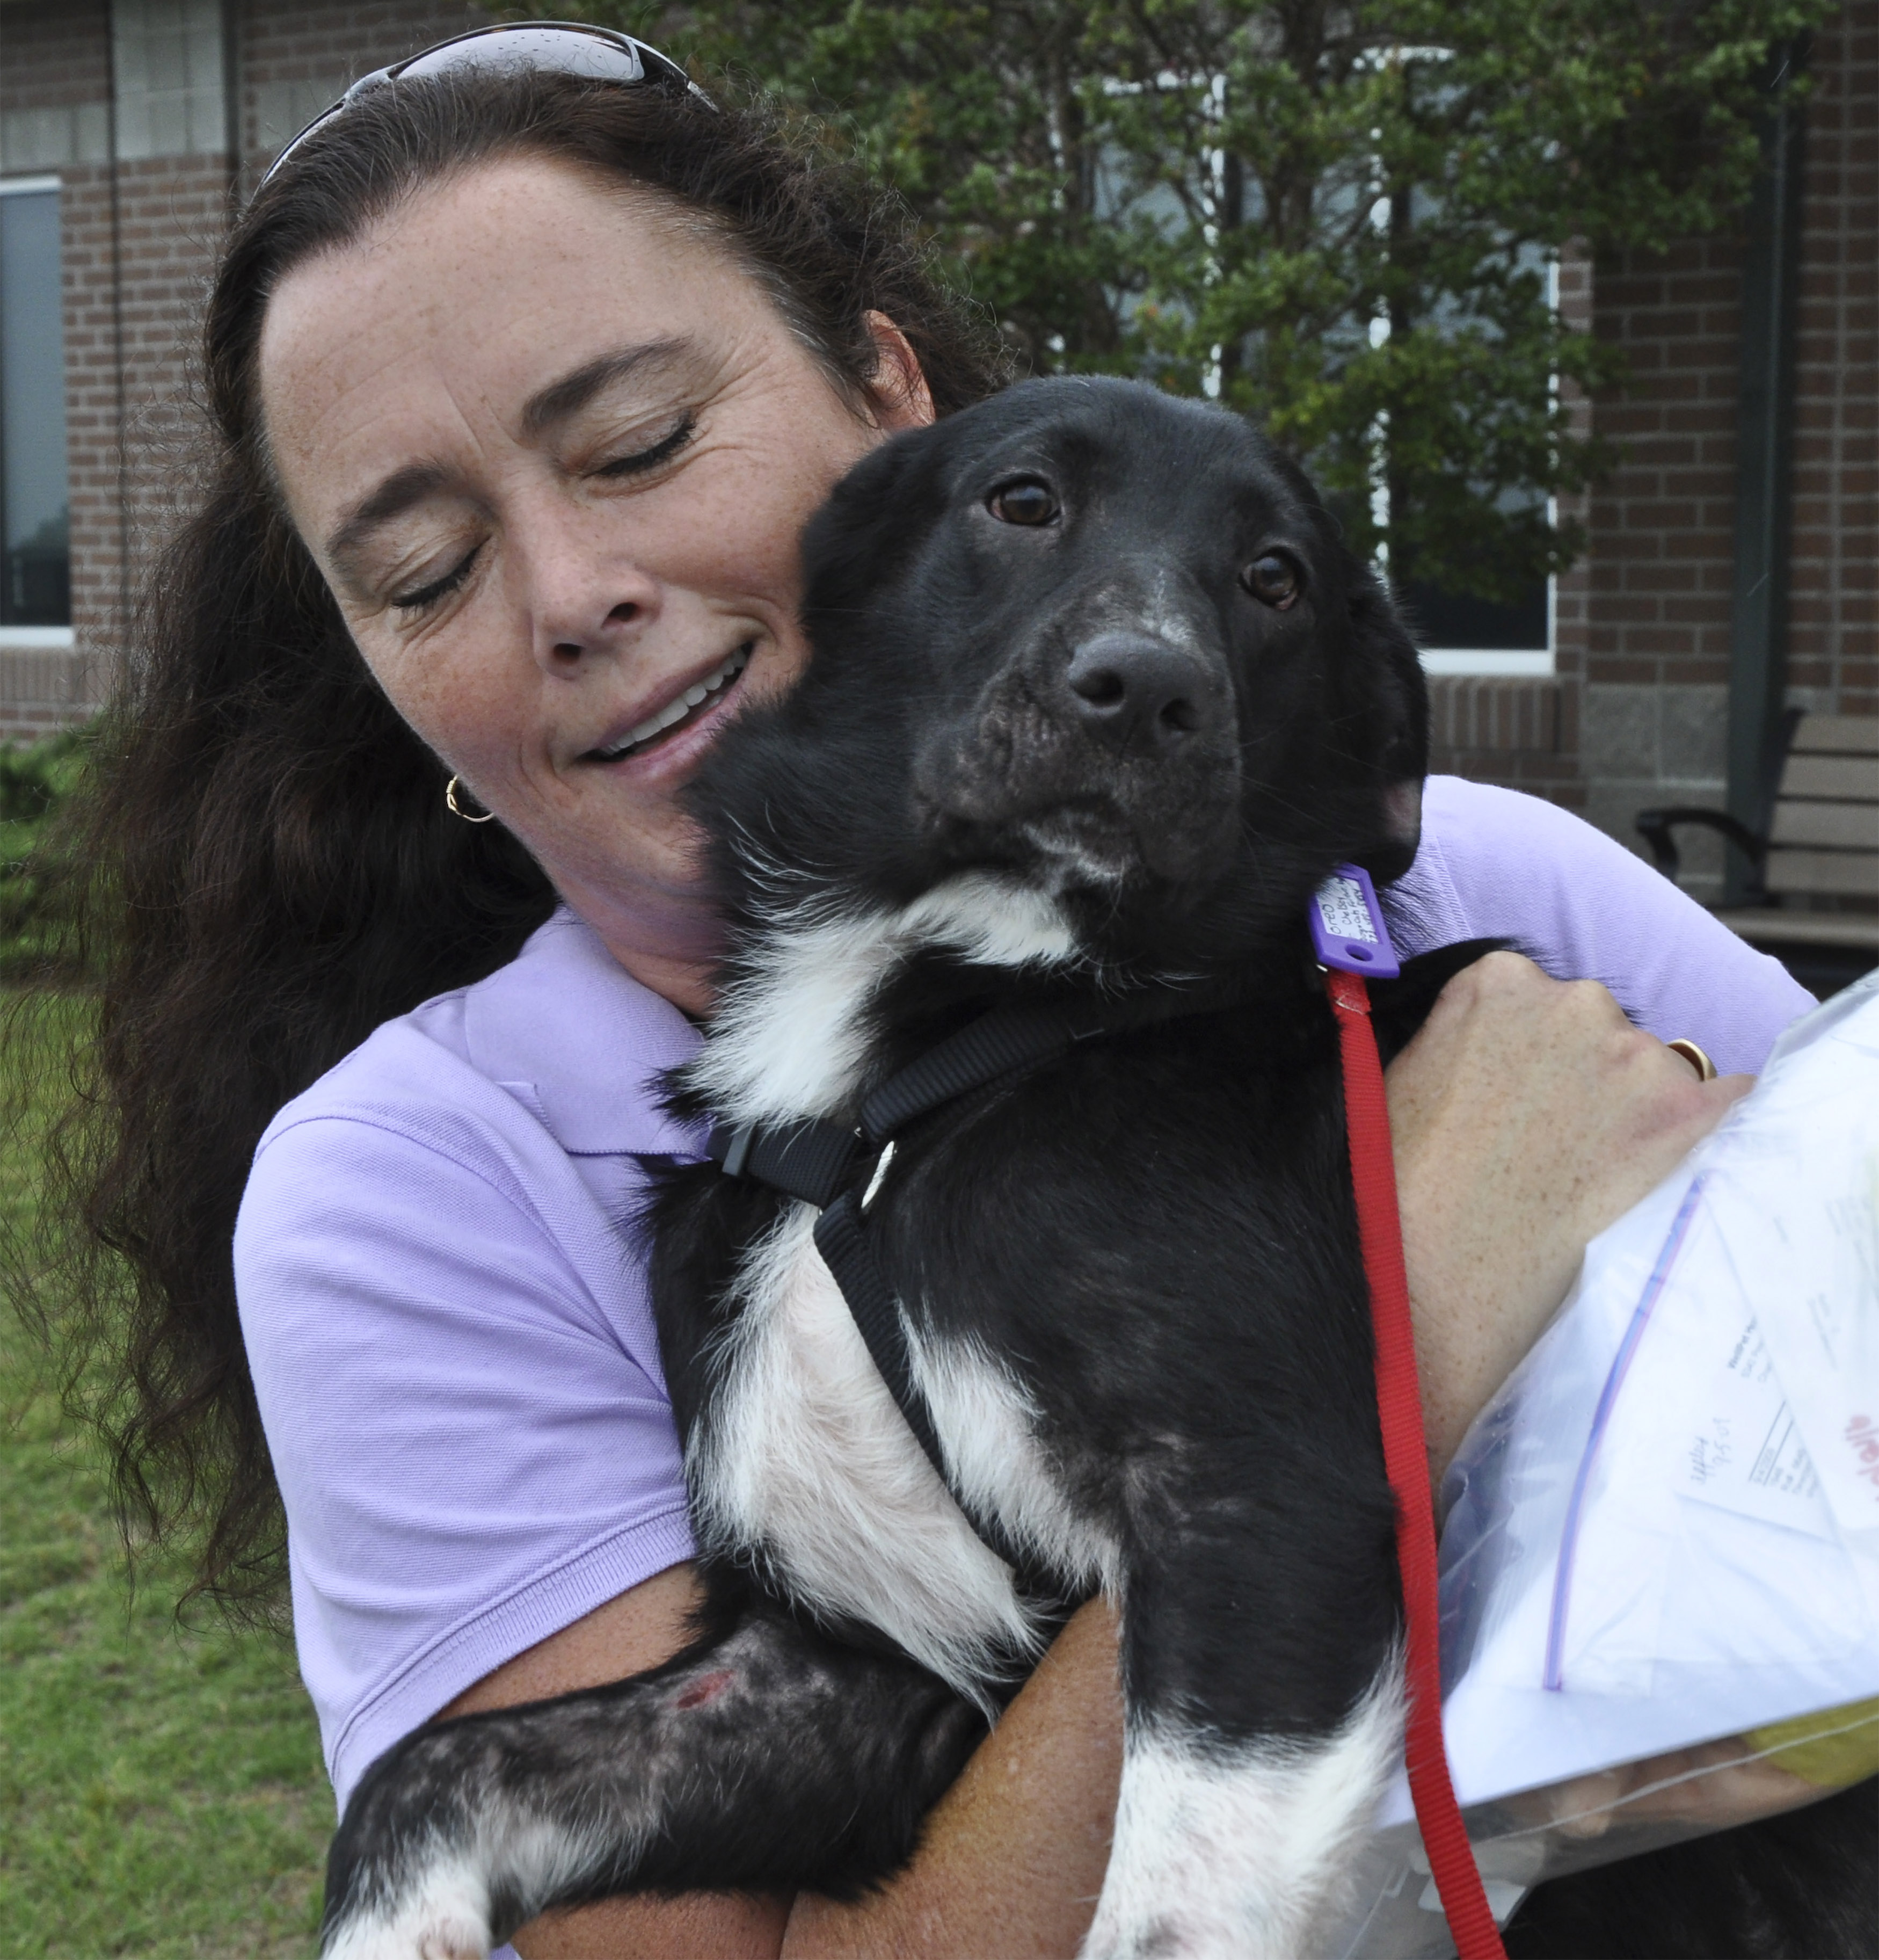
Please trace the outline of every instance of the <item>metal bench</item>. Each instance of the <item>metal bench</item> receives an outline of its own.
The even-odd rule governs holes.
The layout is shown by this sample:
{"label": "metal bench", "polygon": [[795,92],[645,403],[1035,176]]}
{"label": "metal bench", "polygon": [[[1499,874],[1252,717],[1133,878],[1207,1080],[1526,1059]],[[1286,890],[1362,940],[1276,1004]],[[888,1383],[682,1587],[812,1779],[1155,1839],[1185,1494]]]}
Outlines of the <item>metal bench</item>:
{"label": "metal bench", "polygon": [[[1696,824],[1716,831],[1741,851],[1753,870],[1749,903],[1719,910],[1715,915],[1744,938],[1779,956],[1801,982],[1818,994],[1830,992],[1879,963],[1879,718],[1798,714],[1792,715],[1766,836],[1760,836],[1724,811],[1690,807],[1640,811],[1636,820],[1661,872],[1675,881],[1681,866],[1673,832],[1679,825]],[[1818,899],[1866,900],[1874,908],[1814,907]]]}

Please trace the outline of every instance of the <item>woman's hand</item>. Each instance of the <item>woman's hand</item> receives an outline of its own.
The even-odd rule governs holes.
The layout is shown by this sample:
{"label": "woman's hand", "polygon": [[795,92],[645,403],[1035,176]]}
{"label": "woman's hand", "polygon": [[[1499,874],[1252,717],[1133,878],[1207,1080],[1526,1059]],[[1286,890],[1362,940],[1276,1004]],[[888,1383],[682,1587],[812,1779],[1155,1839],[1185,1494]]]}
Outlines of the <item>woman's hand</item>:
{"label": "woman's hand", "polygon": [[1387,1084],[1432,1473],[1438,1481],[1473,1418],[1532,1344],[1571,1287],[1588,1242],[1657,1185],[1752,1084],[1746,1075],[1701,1083],[1685,1060],[1628,1022],[1609,993],[1595,982],[1557,982],[1518,954],[1491,953],[1450,982],[1424,1026],[1388,1071]]}

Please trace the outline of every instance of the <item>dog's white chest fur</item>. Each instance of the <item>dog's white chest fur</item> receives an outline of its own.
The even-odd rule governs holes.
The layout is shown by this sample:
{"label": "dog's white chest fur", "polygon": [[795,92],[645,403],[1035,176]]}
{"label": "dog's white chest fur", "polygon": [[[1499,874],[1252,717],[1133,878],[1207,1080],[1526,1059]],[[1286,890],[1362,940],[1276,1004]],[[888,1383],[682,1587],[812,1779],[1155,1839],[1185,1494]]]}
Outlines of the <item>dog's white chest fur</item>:
{"label": "dog's white chest fur", "polygon": [[[695,1439],[688,1467],[696,1520],[707,1546],[760,1558],[796,1599],[876,1627],[963,1694],[981,1698],[985,1682],[1038,1647],[1038,1633],[1004,1563],[983,1543],[924,1455],[879,1373],[812,1238],[815,1212],[798,1204],[744,1258],[718,1390]],[[873,995],[896,964],[923,948],[945,946],[992,968],[1052,967],[1076,959],[1075,941],[1052,902],[1013,881],[973,873],[935,889],[898,913],[810,918],[778,932],[765,969],[727,998],[693,1075],[723,1118],[768,1122],[833,1112],[850,1096],[864,1055],[862,1020]],[[912,1371],[947,1452],[949,1480],[966,1501],[999,1517],[1009,1537],[1067,1577],[1107,1581],[1114,1573],[1114,1554],[1073,1519],[1034,1437],[1034,1411],[1010,1373],[967,1343],[926,1343],[908,1326]]]}
{"label": "dog's white chest fur", "polygon": [[839,1289],[813,1243],[814,1211],[796,1204],[746,1259],[721,1387],[701,1425],[688,1467],[698,1525],[714,1548],[755,1554],[804,1602],[876,1626],[962,1691],[975,1694],[999,1663],[1035,1647],[1035,1633],[1006,1566],[979,1538],[921,1450],[875,1366]]}

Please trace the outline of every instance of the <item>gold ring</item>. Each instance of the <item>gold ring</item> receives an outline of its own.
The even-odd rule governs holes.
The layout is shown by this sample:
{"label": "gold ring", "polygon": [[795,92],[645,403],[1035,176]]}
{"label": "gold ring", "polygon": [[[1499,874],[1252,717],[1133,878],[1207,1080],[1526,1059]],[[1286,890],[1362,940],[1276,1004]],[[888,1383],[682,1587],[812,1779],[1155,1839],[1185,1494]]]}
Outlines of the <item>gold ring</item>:
{"label": "gold ring", "polygon": [[1668,1047],[1682,1058],[1694,1069],[1701,1081],[1707,1082],[1717,1079],[1718,1071],[1712,1059],[1699,1045],[1687,1038],[1680,1038],[1668,1042]]}

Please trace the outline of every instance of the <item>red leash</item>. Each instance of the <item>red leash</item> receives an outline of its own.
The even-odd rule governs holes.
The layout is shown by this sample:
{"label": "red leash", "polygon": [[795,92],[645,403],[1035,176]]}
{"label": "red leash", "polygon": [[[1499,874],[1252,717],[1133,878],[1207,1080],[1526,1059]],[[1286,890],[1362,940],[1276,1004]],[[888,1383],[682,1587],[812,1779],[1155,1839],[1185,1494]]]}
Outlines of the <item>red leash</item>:
{"label": "red leash", "polygon": [[1365,980],[1356,973],[1327,968],[1326,982],[1340,1034],[1350,1151],[1362,1255],[1371,1294],[1379,1410],[1387,1472],[1397,1504],[1397,1545],[1407,1623],[1408,1711],[1406,1748],[1408,1775],[1424,1848],[1461,1960],[1505,1960],[1505,1950],[1482,1884],[1450,1777],[1443,1737],[1439,1653],[1437,1546],[1384,1080]]}

